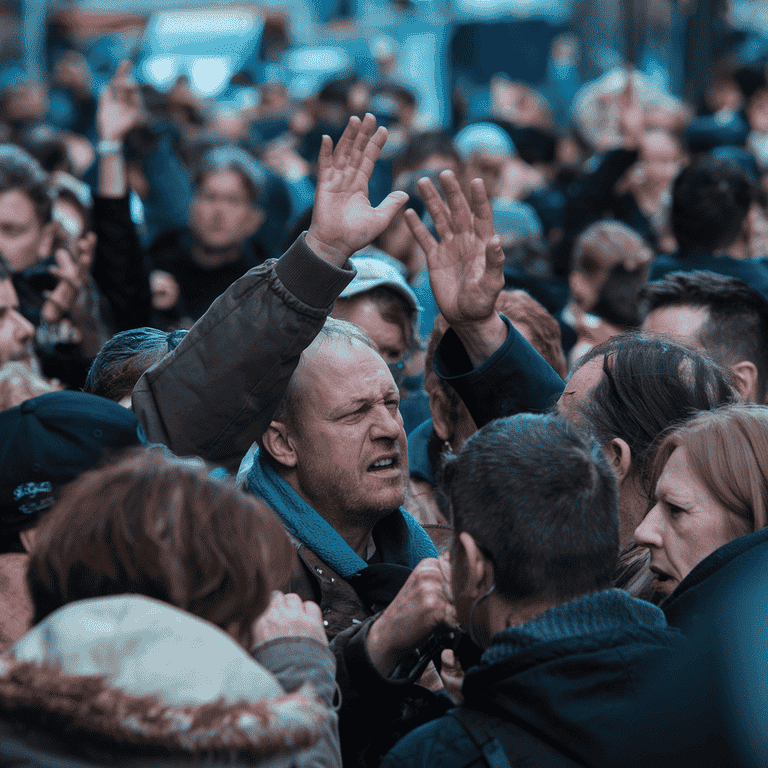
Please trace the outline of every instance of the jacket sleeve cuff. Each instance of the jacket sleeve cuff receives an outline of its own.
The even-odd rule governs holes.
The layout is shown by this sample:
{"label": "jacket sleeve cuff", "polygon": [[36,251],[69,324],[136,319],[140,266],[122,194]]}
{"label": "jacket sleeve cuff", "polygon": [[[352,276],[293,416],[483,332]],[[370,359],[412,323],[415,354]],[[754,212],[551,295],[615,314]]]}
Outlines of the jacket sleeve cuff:
{"label": "jacket sleeve cuff", "polygon": [[306,682],[310,682],[318,693],[325,699],[333,700],[336,690],[335,676],[336,672],[335,657],[327,646],[312,638],[300,636],[277,638],[258,647],[252,651],[253,658],[260,664],[276,676],[288,693],[298,689]]}
{"label": "jacket sleeve cuff", "polygon": [[564,382],[546,361],[514,327],[508,319],[501,315],[508,328],[508,335],[504,344],[475,370],[466,351],[454,329],[448,330],[438,345],[433,362],[435,370],[439,377],[452,386],[468,408],[476,424],[480,427],[494,419],[525,412],[540,412],[546,410],[564,390]]}
{"label": "jacket sleeve cuff", "polygon": [[331,305],[338,295],[353,279],[356,271],[351,267],[342,269],[330,264],[316,255],[305,243],[305,233],[302,233],[276,263],[275,272],[284,287],[303,303],[315,308],[324,309]]}

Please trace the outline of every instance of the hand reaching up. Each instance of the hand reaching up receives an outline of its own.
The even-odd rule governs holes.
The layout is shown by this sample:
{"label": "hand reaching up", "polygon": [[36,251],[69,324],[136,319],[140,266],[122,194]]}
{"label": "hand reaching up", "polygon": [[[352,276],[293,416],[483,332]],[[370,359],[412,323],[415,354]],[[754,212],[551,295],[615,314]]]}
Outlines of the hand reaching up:
{"label": "hand reaching up", "polygon": [[461,337],[474,364],[478,365],[500,346],[506,337],[506,327],[495,309],[495,303],[504,285],[504,256],[500,239],[494,232],[492,210],[482,180],[474,178],[470,187],[472,202],[470,206],[453,172],[445,171],[438,176],[448,203],[443,201],[430,179],[420,179],[417,186],[433,221],[439,240],[435,239],[413,210],[406,211],[406,220],[414,236],[426,255],[432,291],[441,313]]}
{"label": "hand reaching up", "polygon": [[626,83],[620,97],[619,126],[619,130],[625,149],[636,149],[644,131],[644,110],[637,102],[635,98],[633,72],[629,67],[626,71]]}
{"label": "hand reaching up", "polygon": [[129,62],[124,61],[119,66],[109,84],[102,89],[98,102],[96,123],[99,138],[110,141],[122,141],[130,130],[140,123],[142,108],[138,84],[132,76]]}
{"label": "hand reaching up", "polygon": [[362,121],[358,117],[352,116],[335,149],[329,136],[323,136],[318,163],[318,177],[312,221],[306,237],[307,244],[319,256],[338,266],[343,266],[352,254],[367,245],[385,229],[409,197],[403,192],[391,192],[377,208],[372,207],[368,198],[368,183],[381,150],[386,143],[387,131],[383,126],[377,129],[375,117],[368,112]]}

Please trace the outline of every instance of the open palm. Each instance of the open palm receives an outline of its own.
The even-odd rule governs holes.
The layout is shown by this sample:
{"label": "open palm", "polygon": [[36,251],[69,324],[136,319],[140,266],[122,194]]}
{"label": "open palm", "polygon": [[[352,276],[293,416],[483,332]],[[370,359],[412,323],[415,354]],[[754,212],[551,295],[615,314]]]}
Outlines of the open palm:
{"label": "open palm", "polygon": [[415,238],[426,254],[431,286],[437,304],[445,319],[453,326],[483,321],[494,315],[496,299],[504,286],[504,256],[499,237],[494,233],[492,211],[481,179],[472,180],[471,187],[472,207],[467,201],[454,174],[445,170],[439,177],[447,202],[443,201],[430,179],[420,179],[417,186],[433,221],[439,240],[435,239],[413,210],[406,211],[406,219]]}
{"label": "open palm", "polygon": [[342,265],[350,255],[367,245],[385,229],[408,198],[405,192],[391,192],[377,208],[371,206],[368,196],[368,183],[381,150],[386,143],[387,131],[382,126],[377,129],[375,116],[367,113],[362,121],[356,117],[351,118],[335,149],[329,136],[323,136],[318,162],[318,177],[312,221],[307,236],[307,243],[312,249]]}

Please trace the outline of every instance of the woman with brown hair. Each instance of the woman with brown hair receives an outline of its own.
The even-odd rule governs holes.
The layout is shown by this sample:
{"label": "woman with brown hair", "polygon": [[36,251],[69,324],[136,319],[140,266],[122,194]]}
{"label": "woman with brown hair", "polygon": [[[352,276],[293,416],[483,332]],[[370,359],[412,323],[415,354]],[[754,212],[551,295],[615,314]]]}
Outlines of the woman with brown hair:
{"label": "woman with brown hair", "polygon": [[704,412],[668,433],[659,445],[652,467],[650,485],[655,503],[634,532],[637,542],[651,551],[650,567],[656,578],[656,588],[667,595],[662,605],[669,623],[686,631],[690,630],[702,608],[721,586],[733,583],[738,572],[747,563],[761,556],[768,545],[767,513],[768,497],[768,407],[739,404]]}
{"label": "woman with brown hair", "polygon": [[27,578],[35,612],[35,627],[0,657],[0,758],[24,758],[34,765],[161,766],[202,759],[210,764],[340,766],[337,720],[331,705],[335,696],[334,659],[328,648],[318,606],[273,590],[287,579],[293,548],[277,517],[261,502],[212,477],[202,462],[175,459],[158,450],[134,452],[105,468],[89,471],[70,485],[36,531]]}

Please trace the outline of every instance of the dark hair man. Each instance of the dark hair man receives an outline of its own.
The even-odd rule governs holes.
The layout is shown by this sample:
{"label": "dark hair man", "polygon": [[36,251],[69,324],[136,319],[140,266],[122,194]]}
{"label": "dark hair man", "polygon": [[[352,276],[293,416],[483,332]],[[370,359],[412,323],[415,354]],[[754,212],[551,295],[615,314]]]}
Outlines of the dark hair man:
{"label": "dark hair man", "polygon": [[98,333],[105,332],[97,308],[99,304],[96,286],[89,286],[88,300],[82,303],[89,308],[78,310],[78,299],[85,299],[84,289],[87,283],[96,238],[91,234],[67,242],[62,227],[52,220],[52,201],[49,177],[29,154],[13,145],[0,145],[0,252],[7,259],[22,314],[35,326],[36,348],[47,376],[57,378],[74,387],[80,386],[85,373],[87,341],[81,327],[91,320]]}
{"label": "dark hair man", "polygon": [[674,271],[705,270],[738,278],[768,297],[768,270],[763,261],[750,258],[750,248],[755,220],[761,215],[758,189],[733,163],[705,158],[692,164],[682,171],[674,183],[672,197],[671,226],[680,251],[674,256],[661,256],[653,263],[650,279],[657,280]]}
{"label": "dark hair man", "polygon": [[735,376],[735,385],[745,402],[765,403],[768,386],[768,299],[739,279],[704,271],[670,273],[663,279],[648,284],[643,288],[644,310],[642,329],[645,333],[669,335],[698,349],[703,349],[716,361],[732,370]]}
{"label": "dark hair man", "polygon": [[635,765],[644,764],[639,753],[628,755],[622,737],[648,703],[638,693],[657,664],[676,647],[676,633],[668,628],[661,610],[611,587],[619,546],[618,495],[616,481],[598,443],[558,417],[526,414],[494,421],[469,438],[446,469],[446,494],[453,516],[455,537],[451,555],[453,597],[459,624],[484,651],[480,664],[469,670],[462,685],[463,703],[459,709],[419,728],[402,740],[382,763],[383,768],[445,768],[504,763],[487,760],[490,750],[480,748],[487,742],[506,756],[509,765]]}
{"label": "dark hair man", "polygon": [[236,279],[265,260],[266,253],[257,253],[251,239],[263,223],[266,215],[264,206],[267,178],[265,169],[244,150],[234,146],[221,146],[210,150],[201,158],[194,180],[194,195],[188,210],[188,228],[170,232],[160,236],[149,249],[155,268],[171,275],[178,285],[179,299],[172,309],[165,308],[160,321],[177,322],[183,318],[193,321],[199,319],[214,300]]}
{"label": "dark hair man", "polygon": [[162,331],[149,327],[143,327],[116,333],[101,349],[89,368],[84,387],[85,392],[103,397],[130,408],[132,391],[143,373],[173,350],[188,332],[184,330]]}

